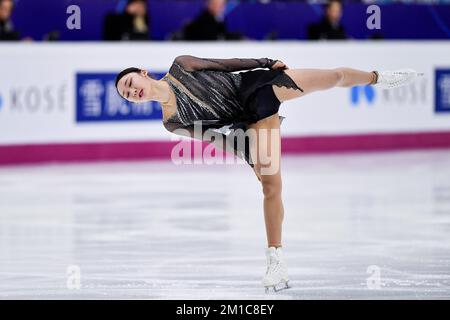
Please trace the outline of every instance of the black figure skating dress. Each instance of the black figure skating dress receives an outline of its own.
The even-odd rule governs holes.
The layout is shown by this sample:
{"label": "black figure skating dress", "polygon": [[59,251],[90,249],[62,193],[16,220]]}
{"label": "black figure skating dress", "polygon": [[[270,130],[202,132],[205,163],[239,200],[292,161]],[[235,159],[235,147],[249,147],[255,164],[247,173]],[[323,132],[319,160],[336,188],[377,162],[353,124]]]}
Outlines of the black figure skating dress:
{"label": "black figure skating dress", "polygon": [[[277,61],[268,58],[252,59],[208,59],[184,55],[176,58],[168,72],[161,80],[167,81],[176,95],[177,111],[173,116],[163,122],[164,126],[168,131],[173,132],[177,129],[186,129],[191,137],[204,140],[205,132],[215,131],[215,135],[221,134],[225,142],[231,145],[235,155],[245,160],[249,165],[254,167],[249,155],[248,138],[244,145],[235,143],[248,125],[278,112],[280,102],[275,95],[272,88],[273,84],[302,91],[295,83],[282,69],[273,70],[269,68]],[[202,136],[198,137],[194,135],[194,124],[201,125]],[[269,70],[252,70],[250,69],[265,68]],[[234,73],[241,70],[251,70],[237,73]],[[280,115],[280,122],[285,118]]]}

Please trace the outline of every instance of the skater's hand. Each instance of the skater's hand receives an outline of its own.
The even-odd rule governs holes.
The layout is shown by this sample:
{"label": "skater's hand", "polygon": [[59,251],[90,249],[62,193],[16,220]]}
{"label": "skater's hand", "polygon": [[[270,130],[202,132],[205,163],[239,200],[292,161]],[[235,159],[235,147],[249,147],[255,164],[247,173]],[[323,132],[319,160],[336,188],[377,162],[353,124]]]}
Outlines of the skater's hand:
{"label": "skater's hand", "polygon": [[275,64],[271,67],[272,70],[281,69],[289,69],[281,60],[277,60]]}

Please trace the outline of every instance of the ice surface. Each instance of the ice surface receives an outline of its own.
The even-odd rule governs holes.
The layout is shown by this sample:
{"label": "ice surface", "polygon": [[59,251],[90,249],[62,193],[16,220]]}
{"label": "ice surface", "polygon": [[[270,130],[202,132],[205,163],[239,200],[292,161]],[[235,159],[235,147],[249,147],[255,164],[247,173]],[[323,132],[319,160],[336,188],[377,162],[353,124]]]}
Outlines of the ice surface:
{"label": "ice surface", "polygon": [[[180,166],[160,161],[6,167],[0,168],[0,299],[304,299],[406,299],[450,299],[450,150],[385,153],[347,154],[325,156],[285,156],[282,163],[285,217],[283,245],[293,288],[266,296],[260,282],[265,270],[264,248],[266,243],[263,220],[261,187],[253,172],[245,164]],[[74,283],[80,283],[80,289],[74,288]]]}

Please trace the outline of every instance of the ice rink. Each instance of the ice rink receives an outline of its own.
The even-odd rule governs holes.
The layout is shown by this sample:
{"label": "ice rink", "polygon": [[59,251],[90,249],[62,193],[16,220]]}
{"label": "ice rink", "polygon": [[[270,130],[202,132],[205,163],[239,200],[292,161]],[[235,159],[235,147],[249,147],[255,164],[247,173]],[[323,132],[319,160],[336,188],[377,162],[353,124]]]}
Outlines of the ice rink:
{"label": "ice rink", "polygon": [[356,153],[325,155],[284,156],[282,166],[285,217],[284,228],[284,251],[289,270],[292,288],[275,294],[265,294],[260,282],[266,267],[264,249],[266,244],[263,217],[261,188],[254,174],[247,165],[215,165],[177,166],[169,162],[156,161],[0,167],[0,299],[338,299],[450,299],[450,150],[377,153]]}

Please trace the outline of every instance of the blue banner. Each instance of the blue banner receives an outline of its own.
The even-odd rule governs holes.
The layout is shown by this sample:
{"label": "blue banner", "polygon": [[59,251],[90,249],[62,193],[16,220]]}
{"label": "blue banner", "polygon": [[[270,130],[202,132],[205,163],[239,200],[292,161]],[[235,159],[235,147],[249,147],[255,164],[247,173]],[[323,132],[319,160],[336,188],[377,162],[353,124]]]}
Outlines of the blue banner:
{"label": "blue banner", "polygon": [[[143,103],[131,103],[121,97],[118,93],[115,86],[115,81],[116,73],[76,73],[76,122],[109,121],[118,121],[162,119],[162,111],[160,103],[155,101],[151,101]],[[164,76],[164,73],[152,73],[158,79]]]}
{"label": "blue banner", "polygon": [[439,113],[442,112],[450,112],[450,69],[437,69],[435,72],[435,112]]}

